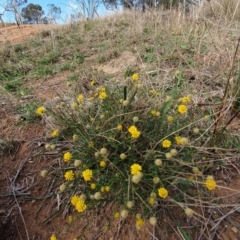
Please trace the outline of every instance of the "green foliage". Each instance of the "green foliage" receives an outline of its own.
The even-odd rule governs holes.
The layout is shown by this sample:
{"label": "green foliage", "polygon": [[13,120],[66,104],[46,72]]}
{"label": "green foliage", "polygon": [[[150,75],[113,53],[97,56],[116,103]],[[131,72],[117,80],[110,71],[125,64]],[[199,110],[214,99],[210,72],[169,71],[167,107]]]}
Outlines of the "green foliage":
{"label": "green foliage", "polygon": [[[154,216],[159,201],[162,207],[166,204],[168,197],[176,202],[184,209],[189,203],[201,201],[201,194],[206,195],[205,180],[204,174],[209,165],[214,160],[210,157],[202,162],[202,155],[201,144],[212,135],[208,132],[203,133],[207,122],[203,114],[191,101],[191,96],[182,96],[180,85],[183,76],[179,71],[176,84],[166,95],[161,87],[153,89],[141,83],[144,76],[140,77],[129,68],[122,79],[110,80],[108,84],[103,86],[96,86],[93,82],[89,83],[90,92],[87,96],[84,92],[76,93],[74,99],[62,99],[60,103],[47,110],[44,114],[54,117],[58,123],[52,134],[53,138],[46,146],[46,152],[52,144],[56,144],[59,139],[63,138],[69,142],[69,147],[66,151],[61,153],[62,165],[55,171],[58,176],[60,191],[78,212],[83,212],[96,206],[107,201],[117,201],[122,218],[125,218],[124,214],[141,212],[146,217]],[[194,191],[199,191],[199,195],[195,196]],[[201,130],[197,129],[201,125]]]}

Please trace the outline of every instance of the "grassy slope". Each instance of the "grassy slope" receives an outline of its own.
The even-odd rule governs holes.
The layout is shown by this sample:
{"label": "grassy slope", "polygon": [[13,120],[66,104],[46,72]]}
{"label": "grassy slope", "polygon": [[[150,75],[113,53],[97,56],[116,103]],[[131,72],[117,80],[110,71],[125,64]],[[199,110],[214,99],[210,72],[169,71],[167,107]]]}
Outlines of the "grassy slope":
{"label": "grassy slope", "polygon": [[[146,84],[152,85],[153,89],[160,86],[162,90],[168,91],[176,82],[175,73],[179,69],[183,75],[180,84],[184,94],[194,94],[193,103],[214,106],[214,104],[220,105],[232,66],[231,85],[228,94],[229,105],[239,94],[236,89],[239,72],[239,56],[234,60],[234,54],[237,44],[237,39],[240,29],[237,22],[220,19],[202,18],[196,16],[189,18],[177,11],[161,12],[133,13],[126,13],[100,20],[88,21],[77,24],[69,25],[56,30],[42,32],[36,37],[22,44],[12,45],[7,44],[0,49],[0,71],[1,97],[6,100],[10,95],[16,99],[22,99],[39,91],[34,83],[44,85],[47,81],[60,73],[67,73],[64,83],[70,82],[76,87],[77,93],[87,83],[94,79],[101,82],[109,79],[109,75],[96,71],[97,67],[119,57],[123,51],[131,51],[139,63],[129,69],[136,72],[142,72],[146,79]],[[18,104],[16,109],[30,121],[34,120],[35,108],[42,99],[30,100],[28,105]],[[217,111],[216,107],[209,107],[209,111]],[[141,62],[145,65],[145,69],[140,69]],[[60,90],[64,95],[64,87]],[[125,72],[117,74],[120,77]]]}

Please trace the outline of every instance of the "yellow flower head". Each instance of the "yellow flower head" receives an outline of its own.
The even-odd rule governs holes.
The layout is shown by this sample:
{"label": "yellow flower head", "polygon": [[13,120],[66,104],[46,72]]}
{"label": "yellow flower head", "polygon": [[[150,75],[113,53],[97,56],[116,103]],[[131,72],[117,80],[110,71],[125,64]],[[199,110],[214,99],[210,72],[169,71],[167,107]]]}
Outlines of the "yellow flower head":
{"label": "yellow flower head", "polygon": [[94,147],[94,144],[91,140],[88,144],[88,145],[90,148]]}
{"label": "yellow flower head", "polygon": [[66,172],[64,176],[67,181],[70,181],[74,179],[74,175],[73,170],[70,170]]}
{"label": "yellow flower head", "polygon": [[82,94],[79,94],[77,98],[78,103],[79,102],[83,101],[84,97]]}
{"label": "yellow flower head", "polygon": [[85,200],[79,199],[76,204],[76,206],[75,206],[77,211],[81,213],[85,211],[87,207],[87,206],[84,201]]}
{"label": "yellow flower head", "polygon": [[57,240],[57,236],[56,238],[55,234],[52,234],[50,238],[50,240]]}
{"label": "yellow flower head", "polygon": [[119,212],[115,212],[114,214],[114,218],[116,218],[116,219],[120,217],[120,213]]}
{"label": "yellow flower head", "polygon": [[87,169],[82,172],[82,177],[83,177],[85,181],[91,181],[92,177],[93,177],[93,173],[91,169]]}
{"label": "yellow flower head", "polygon": [[107,98],[107,95],[105,91],[101,91],[103,92],[100,92],[99,97],[102,101],[103,100]]}
{"label": "yellow flower head", "polygon": [[212,178],[208,178],[207,180],[206,178],[205,184],[208,190],[210,190],[210,191],[215,189],[216,187],[216,181]]}
{"label": "yellow flower head", "polygon": [[118,132],[119,131],[122,131],[122,125],[120,123],[117,127]]}
{"label": "yellow flower head", "polygon": [[191,100],[192,99],[188,96],[184,96],[186,97],[183,97],[179,99],[181,102],[181,103],[186,104],[190,102]]}
{"label": "yellow flower head", "polygon": [[168,116],[167,119],[168,122],[171,123],[173,122],[174,118],[172,116]]}
{"label": "yellow flower head", "polygon": [[70,152],[66,152],[63,157],[63,159],[65,162],[69,162],[72,158],[72,154]]}
{"label": "yellow flower head", "polygon": [[95,183],[91,183],[90,186],[90,187],[92,190],[96,189],[96,184]]}
{"label": "yellow flower head", "polygon": [[144,220],[142,218],[138,218],[136,221],[136,226],[137,228],[141,228],[144,224]]}
{"label": "yellow flower head", "polygon": [[57,129],[53,130],[52,135],[51,133],[52,138],[54,138],[58,136],[59,136],[59,131],[60,130]]}
{"label": "yellow flower head", "polygon": [[151,197],[148,199],[148,203],[151,205],[154,205],[155,203],[155,198]]}
{"label": "yellow flower head", "polygon": [[154,117],[156,114],[156,110],[151,110],[151,113]]}
{"label": "yellow flower head", "polygon": [[46,111],[45,107],[41,106],[37,108],[36,113],[38,116],[42,116],[45,111]]}
{"label": "yellow flower head", "polygon": [[142,132],[138,131],[138,130],[135,126],[131,125],[133,126],[129,127],[128,132],[133,136],[131,137],[135,139],[139,138],[139,137],[141,133]]}
{"label": "yellow flower head", "polygon": [[100,160],[100,164],[99,162],[100,167],[105,167],[106,166],[106,162],[107,161],[103,160],[101,162]]}
{"label": "yellow flower head", "polygon": [[70,225],[73,221],[73,217],[74,216],[70,215],[68,217],[68,222]]}
{"label": "yellow flower head", "polygon": [[71,200],[71,204],[74,206],[76,206],[76,205],[78,201],[79,199],[80,201],[80,197],[76,195],[72,196]]}
{"label": "yellow flower head", "polygon": [[108,192],[109,192],[111,188],[109,187],[111,186],[105,186],[105,191]]}
{"label": "yellow flower head", "polygon": [[171,141],[166,139],[164,141],[163,139],[162,146],[163,148],[167,148],[171,147]]}
{"label": "yellow flower head", "polygon": [[166,188],[162,187],[158,189],[158,193],[159,197],[163,198],[164,199],[168,197],[168,190]]}
{"label": "yellow flower head", "polygon": [[175,139],[177,145],[181,145],[181,140],[182,138],[180,136],[176,136]]}
{"label": "yellow flower head", "polygon": [[95,81],[93,79],[90,83],[90,86],[94,86],[95,85]]}
{"label": "yellow flower head", "polygon": [[72,138],[74,143],[75,142],[78,140],[78,135],[74,134]]}
{"label": "yellow flower head", "polygon": [[182,114],[183,114],[187,112],[187,108],[186,105],[183,104],[178,106],[178,112]]}
{"label": "yellow flower head", "polygon": [[139,79],[139,75],[136,73],[132,75],[132,79],[133,81],[137,81]]}
{"label": "yellow flower head", "polygon": [[142,168],[139,164],[134,163],[136,164],[131,165],[131,174],[134,175],[138,175],[140,172],[141,174]]}

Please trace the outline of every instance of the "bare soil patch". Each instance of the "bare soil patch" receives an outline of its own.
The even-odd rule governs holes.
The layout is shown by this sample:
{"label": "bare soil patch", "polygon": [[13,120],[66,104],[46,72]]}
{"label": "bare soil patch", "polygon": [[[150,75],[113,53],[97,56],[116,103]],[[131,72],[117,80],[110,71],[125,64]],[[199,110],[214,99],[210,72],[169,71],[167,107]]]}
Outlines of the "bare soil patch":
{"label": "bare soil patch", "polygon": [[10,26],[8,25],[5,27],[0,28],[0,44],[9,43],[14,44],[22,42],[32,36],[44,30],[50,30],[53,28],[60,27],[56,25],[38,24],[36,25],[21,25],[19,29],[17,25],[12,25]]}

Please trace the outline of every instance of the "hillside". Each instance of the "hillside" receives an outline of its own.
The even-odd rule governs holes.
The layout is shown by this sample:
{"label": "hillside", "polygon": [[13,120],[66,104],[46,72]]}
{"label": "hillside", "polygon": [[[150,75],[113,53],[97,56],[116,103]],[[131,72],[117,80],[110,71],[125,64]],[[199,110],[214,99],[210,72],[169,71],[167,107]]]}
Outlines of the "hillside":
{"label": "hillside", "polygon": [[[239,93],[240,87],[240,49],[240,26],[238,21],[224,16],[206,16],[197,11],[190,15],[185,15],[180,11],[150,11],[144,12],[126,12],[100,19],[61,26],[29,26],[0,28],[0,141],[0,232],[3,239],[48,239],[54,234],[59,239],[114,239],[119,240],[140,239],[240,239],[239,213],[240,179],[239,151],[240,147]],[[86,210],[73,207],[72,196],[83,196],[88,205]],[[179,144],[176,139],[181,133],[184,141]],[[93,170],[93,174],[84,176],[86,170]],[[148,222],[151,217],[156,217],[157,223]],[[135,183],[134,176],[142,175]],[[124,216],[126,208],[128,217]],[[97,162],[92,164],[96,156]]]}

